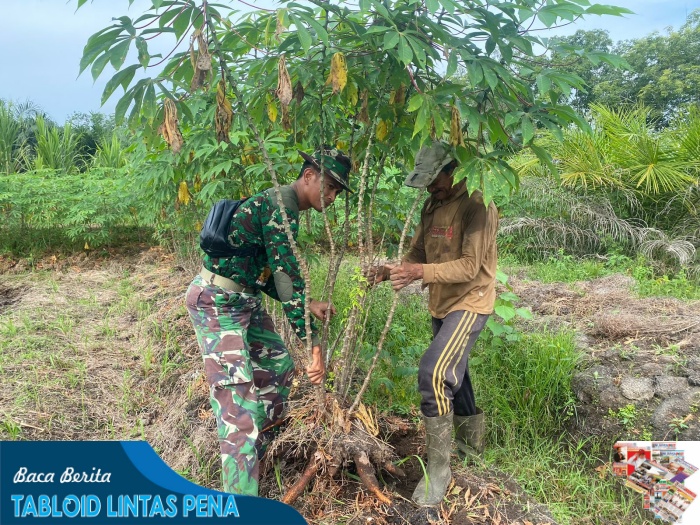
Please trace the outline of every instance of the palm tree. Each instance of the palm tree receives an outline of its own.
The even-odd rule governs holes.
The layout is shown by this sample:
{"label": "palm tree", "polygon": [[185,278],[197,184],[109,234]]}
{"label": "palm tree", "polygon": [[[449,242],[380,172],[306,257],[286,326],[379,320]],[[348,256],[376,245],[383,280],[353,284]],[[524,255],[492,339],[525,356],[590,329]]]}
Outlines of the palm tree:
{"label": "palm tree", "polygon": [[[550,134],[543,134],[541,144],[549,150],[560,173],[561,189],[554,181],[543,178],[548,173],[534,155],[521,154],[513,164],[523,178],[522,187],[526,197],[533,200],[528,211],[516,220],[505,220],[503,230],[520,236],[525,235],[537,246],[551,250],[556,246],[579,254],[605,251],[606,238],[628,246],[631,252],[641,253],[649,258],[671,260],[682,266],[690,264],[700,243],[700,110],[689,111],[671,127],[657,132],[649,109],[641,106],[613,109],[598,105],[591,105],[591,133],[571,129],[565,131],[561,141]],[[551,199],[546,199],[547,191],[554,192]],[[541,207],[545,201],[550,203],[551,207]]]}
{"label": "palm tree", "polygon": [[651,117],[651,109],[641,106],[615,110],[599,105],[592,105],[596,125],[600,127],[607,139],[608,153],[612,163],[619,168],[625,186],[638,192],[645,197],[653,197],[665,194],[682,192],[696,181],[695,171],[698,161],[693,162],[683,155],[680,145],[671,132],[655,131]]}
{"label": "palm tree", "polygon": [[9,174],[24,171],[31,167],[37,142],[36,138],[37,128],[37,119],[42,117],[45,121],[51,122],[39,106],[29,100],[19,103],[0,100],[0,172]]}
{"label": "palm tree", "polygon": [[36,122],[36,145],[34,163],[34,169],[47,169],[58,170],[68,174],[78,171],[80,159],[79,148],[79,134],[73,132],[71,124],[67,122],[62,129],[48,122],[42,117],[37,117]]}

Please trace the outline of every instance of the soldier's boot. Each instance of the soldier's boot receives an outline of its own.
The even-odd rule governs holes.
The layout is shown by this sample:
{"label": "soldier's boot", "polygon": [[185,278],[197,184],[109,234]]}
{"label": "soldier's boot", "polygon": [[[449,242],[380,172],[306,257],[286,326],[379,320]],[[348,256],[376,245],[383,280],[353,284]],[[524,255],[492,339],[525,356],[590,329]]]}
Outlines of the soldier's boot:
{"label": "soldier's boot", "polygon": [[481,457],[484,451],[485,431],[485,416],[482,409],[477,408],[477,414],[470,416],[454,416],[455,439],[458,457],[462,460],[467,459],[473,462],[478,461]]}
{"label": "soldier's boot", "polygon": [[450,466],[450,456],[452,436],[453,412],[443,416],[433,417],[423,417],[426,430],[427,460],[426,473],[419,482],[412,496],[414,502],[422,506],[431,506],[438,505],[443,499],[452,477]]}

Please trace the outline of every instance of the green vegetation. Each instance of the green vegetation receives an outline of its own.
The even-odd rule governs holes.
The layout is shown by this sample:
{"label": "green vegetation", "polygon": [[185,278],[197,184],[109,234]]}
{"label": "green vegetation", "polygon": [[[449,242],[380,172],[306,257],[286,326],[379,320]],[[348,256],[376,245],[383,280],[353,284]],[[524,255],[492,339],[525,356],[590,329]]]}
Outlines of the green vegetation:
{"label": "green vegetation", "polygon": [[[622,490],[618,480],[611,476],[601,477],[596,469],[609,460],[610,444],[606,438],[573,438],[566,430],[568,420],[575,415],[575,401],[570,382],[580,357],[574,346],[572,332],[544,333],[515,333],[509,338],[495,336],[493,331],[485,330],[472,353],[470,369],[480,405],[488,415],[489,444],[486,455],[486,466],[513,475],[532,497],[547,504],[561,524],[588,523],[585,517],[596,516],[616,523],[623,516],[626,523],[644,523],[644,516],[635,494]],[[431,326],[425,296],[419,293],[402,295],[386,345],[364,401],[382,410],[414,416],[420,401],[416,377],[420,356],[431,340]],[[339,275],[336,305],[340,314],[348,309],[350,299],[351,273],[347,267]],[[380,285],[373,292],[370,320],[388,309],[390,291],[387,285]],[[315,287],[322,285],[325,268],[317,264],[313,270]],[[619,416],[630,422],[629,410],[622,408]],[[371,347],[364,350],[365,359],[372,355]],[[368,339],[368,347],[378,335],[378,331]],[[501,317],[500,324],[509,326]],[[342,324],[342,318],[332,322]]]}
{"label": "green vegetation", "polygon": [[76,113],[62,126],[58,126],[37,106],[30,102],[16,103],[0,99],[0,173],[11,174],[34,170],[56,170],[66,174],[86,171],[91,167],[114,168],[123,167],[126,163],[124,152],[126,148],[125,130],[115,128],[113,118],[98,113],[84,114]]}
{"label": "green vegetation", "polygon": [[53,171],[31,172],[0,177],[0,253],[9,253],[21,256],[39,256],[48,251],[67,251],[122,244],[127,240],[135,239],[149,240],[150,232],[144,229],[148,224],[143,219],[142,206],[137,195],[132,191],[125,172],[109,169],[93,169],[89,173],[70,175]]}
{"label": "green vegetation", "polygon": [[544,138],[560,169],[561,185],[548,176],[540,162],[530,154],[519,154],[514,161],[523,176],[520,194],[502,206],[504,217],[500,231],[508,251],[529,262],[568,254],[580,257],[596,255],[614,267],[622,256],[634,259],[642,257],[650,264],[655,275],[674,274],[685,267],[688,273],[697,273],[699,269],[697,247],[700,243],[698,215],[700,165],[696,149],[700,135],[700,111],[691,111],[662,131],[655,131],[646,108],[615,110],[593,106],[593,135],[569,129],[558,138],[549,134]]}
{"label": "green vegetation", "polygon": [[695,269],[693,278],[688,277],[687,269],[683,268],[675,272],[668,268],[666,273],[655,269],[653,264],[642,255],[634,259],[615,253],[594,258],[579,258],[560,250],[558,254],[550,256],[543,260],[537,260],[530,262],[520,260],[512,254],[506,253],[501,256],[500,263],[508,272],[522,274],[525,278],[546,283],[573,283],[579,281],[586,281],[616,274],[628,275],[634,279],[633,290],[641,297],[661,297],[666,296],[686,300],[700,300],[700,287]]}
{"label": "green vegetation", "polygon": [[[557,38],[554,52],[550,58],[551,64],[562,64],[562,60],[567,59],[563,69],[570,73],[579,75],[586,83],[586,90],[576,90],[573,94],[573,105],[582,112],[594,103],[599,103],[614,107],[641,102],[652,108],[661,119],[661,125],[666,124],[674,115],[682,113],[683,109],[700,103],[700,93],[697,87],[700,81],[700,10],[695,10],[688,15],[685,23],[679,29],[670,28],[662,34],[657,32],[638,38],[614,43],[607,31],[595,30],[588,31],[578,30],[573,35]],[[602,63],[592,66],[588,60],[564,55],[571,46],[581,46],[591,53],[614,53],[625,60],[627,66],[621,70]]]}
{"label": "green vegetation", "polygon": [[[547,436],[556,433],[566,419],[572,415],[575,402],[570,385],[571,378],[578,362],[578,356],[573,343],[573,333],[536,333],[524,334],[518,341],[502,344],[485,337],[472,356],[471,365],[475,379],[475,390],[480,393],[485,409],[498,423],[493,427],[492,438],[496,443],[504,444],[518,436]],[[498,377],[500,381],[490,382],[489,377]]]}
{"label": "green vegetation", "polygon": [[642,508],[637,493],[622,487],[619,479],[608,473],[601,476],[598,471],[609,458],[611,445],[608,439],[595,437],[573,441],[567,435],[528,437],[517,436],[506,445],[498,447],[486,447],[486,465],[504,471],[514,477],[530,495],[548,506],[557,522],[563,525],[576,524],[617,523],[646,525],[650,523],[649,516]]}

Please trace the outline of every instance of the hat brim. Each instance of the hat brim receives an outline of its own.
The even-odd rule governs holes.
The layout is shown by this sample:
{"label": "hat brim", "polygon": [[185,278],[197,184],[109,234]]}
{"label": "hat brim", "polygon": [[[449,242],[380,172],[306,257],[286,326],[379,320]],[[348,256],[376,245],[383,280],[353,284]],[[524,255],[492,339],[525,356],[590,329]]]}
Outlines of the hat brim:
{"label": "hat brim", "polygon": [[331,170],[327,168],[322,170],[317,160],[308,154],[300,150],[298,152],[302,157],[305,161],[310,163],[318,170],[328,175],[335,181],[341,185],[343,189],[350,193],[354,193],[348,185],[336,174]]}
{"label": "hat brim", "polygon": [[426,188],[435,181],[441,171],[453,160],[452,157],[448,157],[440,166],[431,177],[425,176],[427,175],[414,169],[406,178],[403,185],[414,188]]}

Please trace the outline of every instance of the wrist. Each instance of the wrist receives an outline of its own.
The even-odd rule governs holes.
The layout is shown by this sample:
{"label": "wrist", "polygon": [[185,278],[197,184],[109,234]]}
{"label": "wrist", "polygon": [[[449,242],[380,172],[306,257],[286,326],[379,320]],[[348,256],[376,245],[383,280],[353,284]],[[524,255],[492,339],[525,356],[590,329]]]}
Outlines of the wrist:
{"label": "wrist", "polygon": [[413,280],[418,280],[423,279],[423,265],[419,263],[417,263],[413,265],[413,269],[412,274]]}

